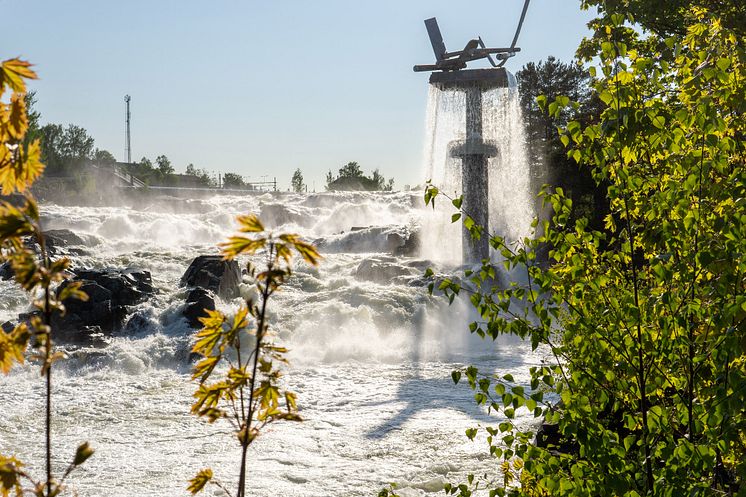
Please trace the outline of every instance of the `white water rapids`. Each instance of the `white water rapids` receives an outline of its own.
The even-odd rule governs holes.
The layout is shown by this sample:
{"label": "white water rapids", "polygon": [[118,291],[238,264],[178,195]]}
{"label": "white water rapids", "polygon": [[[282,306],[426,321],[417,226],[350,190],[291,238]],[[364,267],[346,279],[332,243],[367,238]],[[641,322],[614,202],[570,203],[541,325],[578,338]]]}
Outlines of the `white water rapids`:
{"label": "white water rapids", "polygon": [[[472,317],[467,303],[458,300],[450,307],[444,299],[428,297],[423,274],[427,266],[443,272],[452,271],[454,254],[460,254],[460,227],[438,232],[418,193],[333,193],[305,195],[270,193],[252,196],[218,196],[202,199],[124,199],[118,207],[42,206],[45,229],[68,229],[89,239],[89,246],[73,260],[78,267],[140,267],[151,272],[157,295],[131,311],[128,325],[104,346],[70,350],[70,357],[54,367],[53,430],[55,472],[61,474],[78,444],[88,440],[97,452],[69,479],[70,487],[83,497],[186,496],[187,481],[201,468],[212,467],[217,478],[234,490],[240,454],[238,443],[222,422],[211,425],[189,414],[194,383],[190,379],[189,351],[193,333],[182,314],[186,292],[178,281],[195,256],[217,252],[216,245],[235,230],[235,215],[255,212],[273,230],[298,233],[318,244],[325,258],[317,269],[299,264],[292,278],[269,304],[278,341],[291,349],[287,383],[297,393],[302,423],[276,423],[266,430],[250,450],[248,469],[251,496],[372,496],[389,483],[396,482],[402,496],[436,495],[446,481],[461,483],[469,472],[497,476],[497,461],[490,457],[482,434],[473,443],[463,434],[468,427],[501,422],[501,418],[476,407],[467,384],[453,385],[451,370],[473,363],[485,372],[510,373],[520,382],[527,382],[527,368],[541,360],[523,343],[505,340],[495,343],[470,336],[467,326]],[[44,455],[44,385],[36,367],[25,366],[0,379],[0,452],[25,460],[30,471],[41,479]],[[522,235],[525,227],[525,155],[517,144],[503,139],[503,164],[513,157],[518,161],[507,173],[521,172],[521,178],[502,177],[501,184],[513,181],[512,196],[504,192],[494,200],[507,211],[492,228],[512,228],[508,235]],[[0,281],[0,323],[28,310],[28,298],[12,282]],[[390,256],[391,240],[400,240],[422,225],[425,256]],[[515,107],[496,106],[501,123],[486,122],[485,130],[497,130],[516,119]],[[432,162],[450,138],[433,139],[428,161]],[[434,114],[432,105],[429,121],[442,120],[439,130],[447,129],[447,116]],[[226,495],[214,486],[207,486],[206,495]],[[219,305],[229,313],[241,299]],[[438,179],[446,182],[445,166],[437,166]],[[519,425],[533,420],[520,409]],[[446,206],[442,215],[448,218],[453,211]]]}

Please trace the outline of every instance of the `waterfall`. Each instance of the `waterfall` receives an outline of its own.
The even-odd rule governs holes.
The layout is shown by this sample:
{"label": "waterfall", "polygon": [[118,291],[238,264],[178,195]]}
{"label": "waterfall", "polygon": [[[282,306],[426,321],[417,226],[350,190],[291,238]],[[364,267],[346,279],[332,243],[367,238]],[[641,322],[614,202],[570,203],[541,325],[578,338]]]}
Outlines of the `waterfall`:
{"label": "waterfall", "polygon": [[[489,233],[505,237],[509,244],[530,235],[532,220],[534,216],[534,194],[531,190],[531,168],[528,157],[525,133],[517,88],[513,82],[510,87],[484,90],[482,94],[482,139],[487,142],[494,142],[498,148],[497,156],[488,159],[489,195]],[[461,159],[449,156],[449,145],[455,141],[466,139],[466,109],[467,101],[465,92],[457,89],[441,89],[434,85],[430,85],[425,129],[424,176],[444,193],[452,197],[460,195],[463,190],[461,174]],[[430,259],[458,264],[462,260],[461,222],[451,223],[451,217],[456,211],[445,198],[437,198],[435,210],[423,218],[423,242],[422,255]]]}

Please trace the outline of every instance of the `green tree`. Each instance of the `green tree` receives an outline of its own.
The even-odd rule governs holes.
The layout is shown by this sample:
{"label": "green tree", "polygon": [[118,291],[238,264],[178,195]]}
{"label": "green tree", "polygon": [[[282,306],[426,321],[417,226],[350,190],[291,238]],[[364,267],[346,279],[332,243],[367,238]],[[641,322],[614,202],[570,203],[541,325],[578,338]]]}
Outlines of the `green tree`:
{"label": "green tree", "polygon": [[[601,109],[601,103],[592,91],[590,74],[579,62],[564,63],[551,56],[544,61],[527,63],[516,75],[518,81],[521,107],[527,133],[527,145],[532,166],[533,190],[538,192],[544,183],[559,187],[574,201],[570,225],[579,217],[588,217],[593,228],[601,228],[608,209],[605,198],[605,184],[597,185],[588,168],[578,164],[568,156],[556,130],[572,120],[584,123],[597,122]],[[537,102],[539,95],[552,101],[559,96],[566,96],[578,106],[565,108],[557,115],[550,115],[548,111],[540,107]]]}
{"label": "green tree", "polygon": [[335,178],[331,170],[329,170],[326,176],[326,182],[325,189],[330,192],[332,184],[335,180]]}
{"label": "green tree", "polygon": [[75,166],[83,163],[91,158],[94,150],[94,140],[83,127],[72,124],[69,124],[65,129],[62,142],[62,154],[66,159],[68,164]]}
{"label": "green tree", "polygon": [[224,174],[223,179],[223,188],[233,188],[240,189],[245,187],[246,185],[241,175],[234,173],[229,172]]}
{"label": "green tree", "polygon": [[59,175],[63,172],[64,160],[62,150],[62,143],[64,132],[63,126],[58,124],[46,124],[39,129],[40,139],[42,154],[41,160],[46,166],[48,175]]}
{"label": "green tree", "polygon": [[170,175],[174,173],[174,169],[169,159],[165,155],[161,155],[156,158],[156,163],[157,169],[162,177],[165,178]]}
{"label": "green tree", "polygon": [[335,178],[330,170],[327,176],[326,191],[389,191],[393,189],[393,178],[387,182],[378,169],[374,170],[372,177],[365,176],[361,168],[357,162],[350,162],[338,170],[340,175]]}
{"label": "green tree", "polygon": [[199,169],[191,163],[186,166],[185,174],[197,177],[201,186],[206,187],[212,187],[216,186],[214,179],[210,175],[205,169]]}
{"label": "green tree", "polygon": [[361,177],[363,176],[363,172],[358,163],[353,161],[354,162],[348,162],[346,165],[339,169],[339,177],[343,177],[354,178]]}
{"label": "green tree", "polygon": [[291,181],[291,185],[294,192],[299,193],[303,192],[307,186],[304,183],[304,179],[302,173],[300,169],[296,169],[292,177]]}
{"label": "green tree", "polygon": [[[307,264],[316,265],[320,257],[316,249],[293,234],[276,235],[267,231],[255,215],[238,216],[239,233],[221,245],[222,253],[226,259],[234,259],[241,255],[258,255],[264,264],[258,269],[249,261],[246,272],[255,280],[259,294],[258,301],[248,300],[231,319],[219,311],[207,311],[207,317],[200,319],[204,326],[198,333],[193,351],[203,357],[194,367],[193,378],[199,382],[191,412],[212,422],[222,418],[231,424],[241,446],[241,457],[236,497],[244,497],[246,493],[248,449],[266,425],[280,420],[299,421],[295,394],[282,388],[281,382],[282,372],[280,366],[287,363],[285,357],[286,349],[273,343],[268,324],[268,304],[270,299],[292,273],[292,257],[297,253]],[[219,486],[230,496],[230,491],[221,483],[213,479],[212,469],[202,469],[190,482],[188,489],[192,494],[198,493],[210,482]],[[216,382],[212,376],[217,376],[221,366],[226,366],[227,371]]]}
{"label": "green tree", "polygon": [[41,137],[42,159],[47,166],[49,173],[53,175],[69,176],[78,172],[83,165],[93,158],[94,140],[83,127],[71,124],[66,127],[58,124],[45,124],[39,131]]}
{"label": "green tree", "polygon": [[117,163],[116,159],[109,151],[96,148],[93,154],[93,161],[97,164],[105,164],[109,165]]}
{"label": "green tree", "polygon": [[41,138],[40,129],[41,131],[41,114],[35,107],[37,102],[36,91],[29,91],[24,96],[25,103],[28,121],[28,126],[25,138],[25,144],[27,145],[31,142]]}
{"label": "green tree", "polygon": [[[448,493],[466,496],[477,486],[490,485],[494,495],[592,495],[597,496],[742,495],[746,478],[746,343],[743,339],[746,328],[746,172],[745,57],[742,32],[730,28],[702,2],[693,10],[677,12],[683,33],[664,38],[633,26],[640,2],[584,2],[599,7],[593,37],[582,44],[580,54],[598,62],[594,90],[604,105],[598,123],[568,122],[560,132],[570,158],[588,166],[597,183],[606,183],[610,211],[603,230],[591,229],[587,219],[579,218],[569,230],[572,202],[561,189],[544,194],[555,213],[539,238],[514,247],[495,235],[489,240],[511,270],[525,273],[524,281],[499,290],[492,282],[500,268],[487,260],[479,271],[466,273],[462,284],[451,278],[437,278],[430,288],[453,299],[465,292],[481,317],[469,326],[472,332],[487,338],[509,333],[529,340],[534,348],[542,347],[553,360],[530,370],[530,380],[522,384],[509,375],[499,377],[470,368],[454,372],[454,382],[466,377],[478,403],[499,411],[507,420],[487,429],[490,453],[501,459],[502,480],[499,484],[472,477],[461,487],[448,485]],[[532,432],[513,423],[518,408],[526,408],[552,426],[556,435],[532,445]],[[573,103],[565,96],[554,99],[539,98],[539,104],[558,119]],[[542,242],[551,246],[551,267],[537,264],[537,248]],[[432,186],[425,192],[428,204],[441,192]],[[466,221],[475,237],[484,231]],[[477,429],[466,432],[472,439]]]}

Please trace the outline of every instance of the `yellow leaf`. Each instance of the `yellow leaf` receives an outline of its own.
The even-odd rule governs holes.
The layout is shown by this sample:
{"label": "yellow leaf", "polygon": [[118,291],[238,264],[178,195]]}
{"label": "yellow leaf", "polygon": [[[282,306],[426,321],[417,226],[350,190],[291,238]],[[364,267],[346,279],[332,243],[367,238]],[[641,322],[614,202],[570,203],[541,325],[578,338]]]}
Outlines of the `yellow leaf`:
{"label": "yellow leaf", "polygon": [[213,473],[211,469],[207,468],[199,471],[196,476],[189,481],[189,485],[186,489],[193,495],[198,494],[213,477]]}
{"label": "yellow leaf", "polygon": [[39,139],[29,143],[26,148],[21,144],[11,146],[8,144],[0,144],[0,186],[3,195],[8,195],[16,191],[21,192],[25,191],[43,172],[44,166],[41,162],[41,147]]}
{"label": "yellow leaf", "polygon": [[248,316],[248,308],[242,305],[234,316],[232,330],[238,330],[244,328],[248,325],[247,314]]}
{"label": "yellow leaf", "polygon": [[7,116],[8,120],[8,134],[11,139],[21,140],[25,134],[28,126],[28,121],[25,102],[23,94],[16,93],[12,95]]}
{"label": "yellow leaf", "polygon": [[30,69],[31,64],[17,58],[4,60],[0,66],[0,88],[6,85],[10,87],[14,92],[25,93],[26,89],[24,79],[37,79],[36,73]]}
{"label": "yellow leaf", "polygon": [[294,243],[295,248],[306,262],[312,265],[317,265],[321,257],[316,248],[311,244],[300,241]]}
{"label": "yellow leaf", "polygon": [[14,328],[10,333],[6,333],[0,329],[0,370],[7,375],[15,362],[22,364],[24,361],[24,353],[28,345],[31,335],[27,325],[25,323],[21,323]]}
{"label": "yellow leaf", "polygon": [[209,377],[212,372],[217,365],[221,357],[206,357],[198,362],[194,367],[192,377],[193,381],[199,378],[200,383],[204,383]]}
{"label": "yellow leaf", "polygon": [[21,469],[23,465],[20,461],[12,457],[5,457],[0,454],[0,494],[4,497],[10,496],[10,492],[14,490],[16,497],[22,496],[21,477],[23,473]]}
{"label": "yellow leaf", "polygon": [[245,233],[256,233],[266,231],[263,225],[257,216],[253,214],[247,215],[240,215],[236,218],[239,224],[239,231]]}
{"label": "yellow leaf", "polygon": [[229,238],[227,242],[219,244],[219,246],[223,255],[226,259],[232,259],[241,254],[251,255],[264,246],[267,241],[263,238],[254,240],[239,236],[234,236]]}
{"label": "yellow leaf", "polygon": [[76,299],[84,302],[88,300],[88,295],[83,291],[79,289],[83,283],[82,281],[77,281],[70,283],[61,290],[58,298],[61,302],[69,298]]}
{"label": "yellow leaf", "polygon": [[286,263],[290,262],[292,256],[291,252],[287,245],[280,243],[275,244],[275,249],[276,259],[282,258]]}

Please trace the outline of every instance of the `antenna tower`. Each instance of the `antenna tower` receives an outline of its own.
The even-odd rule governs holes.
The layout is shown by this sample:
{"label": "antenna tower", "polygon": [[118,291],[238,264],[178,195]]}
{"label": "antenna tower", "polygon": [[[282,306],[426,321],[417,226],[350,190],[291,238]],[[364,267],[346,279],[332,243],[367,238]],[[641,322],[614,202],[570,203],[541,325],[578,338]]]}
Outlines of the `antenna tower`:
{"label": "antenna tower", "polygon": [[125,119],[126,123],[125,138],[125,146],[126,162],[131,164],[131,152],[130,129],[130,102],[131,98],[129,95],[125,95],[124,99],[126,108],[126,112]]}

